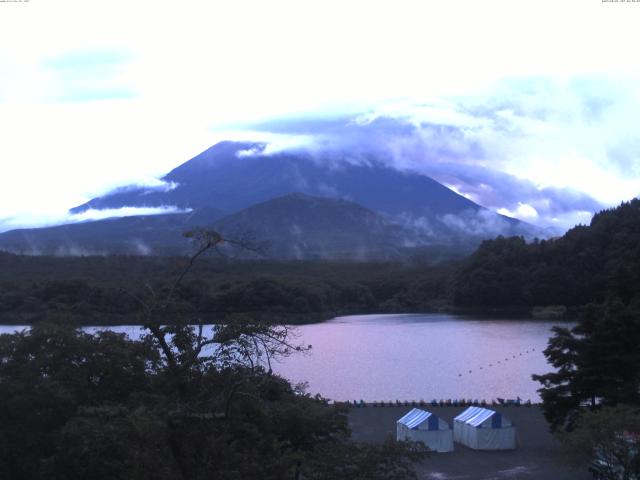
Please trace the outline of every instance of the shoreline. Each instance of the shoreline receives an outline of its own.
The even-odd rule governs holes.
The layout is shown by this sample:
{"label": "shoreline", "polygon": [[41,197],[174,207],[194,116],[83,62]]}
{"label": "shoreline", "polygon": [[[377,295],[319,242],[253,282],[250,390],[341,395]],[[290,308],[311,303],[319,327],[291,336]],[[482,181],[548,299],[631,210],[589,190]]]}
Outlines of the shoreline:
{"label": "shoreline", "polygon": [[510,408],[514,409],[521,408],[540,408],[543,403],[539,401],[533,402],[529,399],[520,399],[520,403],[516,403],[517,399],[503,399],[505,403],[501,403],[495,399],[488,401],[485,399],[480,400],[460,399],[437,399],[436,401],[414,400],[377,401],[349,400],[345,401],[331,400],[331,403],[338,405],[347,405],[350,409],[369,408],[418,408],[427,410],[430,408],[459,408],[464,409],[472,406],[476,406],[489,409],[496,408]]}
{"label": "shoreline", "polygon": [[[572,322],[576,320],[578,307],[570,307],[565,315],[559,318],[552,316],[548,317],[532,315],[533,309],[538,307],[510,307],[490,308],[447,307],[429,310],[367,311],[342,311],[299,313],[233,312],[214,316],[221,319],[226,315],[245,315],[253,318],[257,321],[265,321],[283,325],[296,326],[319,324],[332,320],[338,317],[366,315],[431,315],[435,314],[450,315],[460,317],[473,317],[480,320],[511,320]],[[72,313],[70,323],[80,328],[109,327],[138,326],[136,314],[97,314],[81,315]],[[16,315],[0,315],[0,326],[29,326],[42,320],[40,313],[27,314],[21,313]],[[105,321],[84,323],[74,322],[73,317],[103,318],[107,316],[112,318]],[[215,324],[213,317],[204,325]],[[17,315],[23,317],[21,321],[14,319]],[[2,317],[13,317],[7,319]]]}

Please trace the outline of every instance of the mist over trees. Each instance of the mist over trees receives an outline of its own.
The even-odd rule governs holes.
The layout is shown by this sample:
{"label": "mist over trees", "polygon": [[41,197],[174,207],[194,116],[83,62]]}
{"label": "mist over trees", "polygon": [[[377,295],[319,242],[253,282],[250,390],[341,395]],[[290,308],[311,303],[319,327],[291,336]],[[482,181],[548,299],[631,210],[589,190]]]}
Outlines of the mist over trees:
{"label": "mist over trees", "polygon": [[454,305],[484,307],[515,306],[526,307],[552,305],[580,306],[593,302],[602,303],[608,296],[616,295],[626,302],[640,289],[640,200],[635,199],[616,208],[599,212],[593,218],[589,226],[576,226],[560,238],[527,243],[521,237],[499,238],[485,241],[455,274],[452,291]]}

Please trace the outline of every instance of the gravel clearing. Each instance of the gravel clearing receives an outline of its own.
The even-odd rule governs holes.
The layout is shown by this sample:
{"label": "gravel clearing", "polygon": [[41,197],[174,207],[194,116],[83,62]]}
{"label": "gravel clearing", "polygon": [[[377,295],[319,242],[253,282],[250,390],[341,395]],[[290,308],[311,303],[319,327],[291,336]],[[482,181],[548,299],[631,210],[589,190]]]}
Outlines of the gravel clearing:
{"label": "gravel clearing", "polygon": [[[534,406],[528,407],[496,407],[488,406],[509,418],[517,427],[517,448],[513,451],[475,451],[455,442],[455,451],[451,453],[434,453],[417,467],[418,478],[426,480],[494,480],[520,479],[571,480],[588,480],[592,478],[586,469],[576,470],[569,467],[560,454],[560,447],[548,431],[547,423],[538,407]],[[350,408],[349,421],[354,440],[365,442],[382,442],[389,435],[395,436],[397,420],[410,410],[411,406],[375,407],[369,406]],[[452,425],[453,418],[467,407],[433,407],[429,405],[420,408],[433,412]]]}

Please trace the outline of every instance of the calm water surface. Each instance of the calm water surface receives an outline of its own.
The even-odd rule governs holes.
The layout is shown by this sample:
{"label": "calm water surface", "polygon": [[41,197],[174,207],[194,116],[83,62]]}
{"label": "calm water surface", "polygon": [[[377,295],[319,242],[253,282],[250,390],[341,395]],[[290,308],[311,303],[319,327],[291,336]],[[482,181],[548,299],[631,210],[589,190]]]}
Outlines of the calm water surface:
{"label": "calm water surface", "polygon": [[[364,315],[339,317],[323,323],[297,327],[297,343],[314,346],[308,354],[298,354],[274,364],[274,370],[295,383],[305,381],[309,382],[309,391],[336,400],[424,400],[455,398],[492,399],[497,397],[539,400],[537,391],[539,384],[531,380],[532,373],[544,373],[552,370],[542,353],[550,335],[550,328],[558,322],[522,320],[496,320],[439,314],[421,314],[417,315]],[[111,327],[111,329],[127,333],[135,339],[139,334],[141,329],[135,326]],[[17,327],[0,327],[0,333],[15,331]]]}
{"label": "calm water surface", "polygon": [[299,327],[300,343],[313,345],[311,353],[286,360],[275,367],[277,371],[294,382],[307,380],[311,392],[319,392],[327,397],[339,400],[410,400],[452,398],[492,399],[497,397],[539,400],[538,383],[531,380],[532,373],[544,373],[551,370],[542,352],[546,347],[551,328],[558,322],[520,320],[493,320],[438,314],[415,315],[370,315],[339,317],[328,322]]}

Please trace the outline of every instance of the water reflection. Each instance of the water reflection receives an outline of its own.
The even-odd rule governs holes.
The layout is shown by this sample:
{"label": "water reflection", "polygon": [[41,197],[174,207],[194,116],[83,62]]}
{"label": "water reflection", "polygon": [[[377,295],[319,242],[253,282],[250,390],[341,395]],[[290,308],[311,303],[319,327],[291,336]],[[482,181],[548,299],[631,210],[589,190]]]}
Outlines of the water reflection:
{"label": "water reflection", "polygon": [[277,371],[293,381],[309,381],[311,392],[319,392],[330,398],[345,400],[410,400],[452,398],[492,399],[498,397],[538,400],[537,388],[539,384],[531,380],[531,374],[546,372],[550,370],[542,351],[546,346],[554,322],[519,320],[493,320],[447,315],[368,315],[341,317],[325,323],[300,327],[301,343],[313,345],[312,354],[285,360],[276,367]]}
{"label": "water reflection", "polygon": [[[294,382],[308,381],[311,391],[336,400],[424,400],[453,398],[492,399],[497,397],[539,400],[537,391],[539,384],[531,380],[532,373],[544,373],[551,369],[541,351],[546,347],[551,327],[558,322],[519,320],[496,320],[438,314],[413,315],[363,315],[339,317],[325,323],[301,326],[297,330],[297,343],[314,345],[308,354],[292,356],[274,364],[274,370]],[[117,326],[110,329],[126,333],[132,338],[138,338],[142,331],[139,326]],[[25,327],[1,326],[0,333],[9,333]],[[86,327],[91,332],[99,327]]]}

